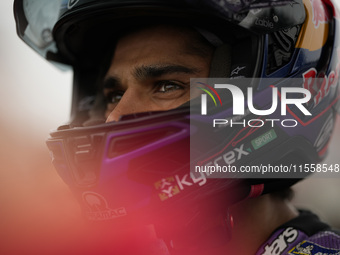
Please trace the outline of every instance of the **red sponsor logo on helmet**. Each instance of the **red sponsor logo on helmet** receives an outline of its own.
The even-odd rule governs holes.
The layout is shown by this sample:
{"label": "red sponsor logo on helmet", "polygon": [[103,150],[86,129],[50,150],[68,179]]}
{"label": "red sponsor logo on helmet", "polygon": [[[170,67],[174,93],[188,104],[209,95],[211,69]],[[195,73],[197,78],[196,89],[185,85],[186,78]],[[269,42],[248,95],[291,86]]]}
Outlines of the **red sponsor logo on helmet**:
{"label": "red sponsor logo on helmet", "polygon": [[310,91],[314,102],[314,106],[316,106],[328,95],[331,90],[331,88],[336,87],[337,84],[339,79],[340,69],[340,61],[339,63],[340,55],[340,49],[337,50],[338,56],[338,63],[335,69],[336,70],[331,70],[328,75],[323,72],[318,73],[316,69],[312,68],[307,71],[304,74],[303,72],[304,88]]}
{"label": "red sponsor logo on helmet", "polygon": [[313,23],[317,29],[319,27],[320,23],[328,23],[330,19],[330,15],[327,8],[326,9],[325,3],[321,0],[311,0],[313,11]]}

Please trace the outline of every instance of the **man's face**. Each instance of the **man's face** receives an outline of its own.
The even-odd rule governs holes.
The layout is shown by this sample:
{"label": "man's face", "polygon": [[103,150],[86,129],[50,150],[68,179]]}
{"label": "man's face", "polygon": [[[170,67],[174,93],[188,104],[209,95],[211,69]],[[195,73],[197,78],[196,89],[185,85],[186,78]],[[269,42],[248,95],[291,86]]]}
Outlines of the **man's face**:
{"label": "man's face", "polygon": [[158,26],[137,31],[121,38],[118,42],[109,68],[104,79],[104,94],[107,101],[105,116],[107,118],[106,122],[114,121],[118,121],[119,117],[123,115],[139,112],[167,110],[175,108],[190,100],[190,78],[208,77],[212,50],[207,49],[203,50],[199,50],[198,35],[193,30],[176,28],[167,26]]}

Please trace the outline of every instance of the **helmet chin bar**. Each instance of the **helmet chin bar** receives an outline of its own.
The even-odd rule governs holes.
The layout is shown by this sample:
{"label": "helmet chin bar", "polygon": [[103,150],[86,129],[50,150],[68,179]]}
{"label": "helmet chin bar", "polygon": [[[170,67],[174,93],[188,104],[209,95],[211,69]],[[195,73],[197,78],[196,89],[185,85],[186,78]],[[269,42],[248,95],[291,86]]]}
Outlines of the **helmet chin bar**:
{"label": "helmet chin bar", "polygon": [[[189,148],[187,127],[184,123],[188,112],[186,107],[166,112],[144,113],[128,116],[124,116],[121,122],[111,123],[90,127],[76,127],[53,132],[47,143],[53,155],[53,162],[59,174],[70,187],[83,205],[86,217],[90,217],[91,221],[106,228],[117,229],[116,224],[123,227],[125,223],[133,228],[149,223],[154,224],[159,237],[170,243],[176,243],[174,239],[180,232],[180,239],[185,241],[187,250],[192,249],[197,242],[202,243],[202,248],[221,245],[231,238],[231,219],[228,215],[228,206],[246,197],[249,192],[249,186],[238,186],[239,191],[232,190],[239,197],[233,196],[223,188],[220,195],[209,195],[215,186],[223,187],[232,186],[227,180],[213,180],[202,189],[193,185],[189,187],[187,193],[175,195],[171,199],[160,201],[158,192],[154,187],[155,182],[171,176],[184,176],[189,168],[187,165],[188,159],[184,154]],[[154,150],[149,155],[137,156],[131,162],[128,168],[124,169],[122,155],[132,153],[138,153],[137,143],[140,147],[154,145]],[[105,213],[113,213],[123,206],[128,214],[117,221],[113,218],[107,221],[92,221],[97,217],[101,217]],[[136,208],[134,196],[139,196],[144,193],[151,198],[148,205],[142,205],[141,209]],[[84,206],[84,194],[92,194],[94,199],[103,201],[100,207],[89,208],[89,201]],[[131,185],[142,188],[128,198],[118,201],[128,192]],[[175,153],[171,158],[178,162],[165,161],[170,152]],[[157,148],[157,143],[163,139],[164,148]],[[211,219],[215,221],[208,227],[203,223]],[[122,170],[129,179],[119,177]],[[185,166],[180,169],[173,167],[174,164]],[[135,148],[128,146],[133,140]],[[113,162],[105,166],[100,162]],[[166,146],[167,140],[174,143]],[[151,158],[157,160],[151,164]],[[123,184],[127,189],[118,186]],[[100,151],[96,148],[105,148]],[[147,147],[142,151],[148,151]],[[131,198],[131,204],[127,201]],[[217,221],[215,215],[219,215]],[[173,249],[179,249],[175,245]],[[190,180],[186,178],[183,182]]]}

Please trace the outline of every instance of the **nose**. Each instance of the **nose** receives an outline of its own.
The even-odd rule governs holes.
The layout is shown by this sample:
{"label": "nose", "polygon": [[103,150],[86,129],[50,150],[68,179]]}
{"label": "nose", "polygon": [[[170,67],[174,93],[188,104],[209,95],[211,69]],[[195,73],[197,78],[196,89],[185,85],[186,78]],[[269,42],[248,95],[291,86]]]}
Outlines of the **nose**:
{"label": "nose", "polygon": [[116,106],[112,111],[107,118],[106,123],[114,121],[119,121],[120,117],[124,115],[131,114],[139,112],[142,112],[147,110],[146,104],[144,104],[141,95],[136,91],[132,89],[127,89],[120,100]]}

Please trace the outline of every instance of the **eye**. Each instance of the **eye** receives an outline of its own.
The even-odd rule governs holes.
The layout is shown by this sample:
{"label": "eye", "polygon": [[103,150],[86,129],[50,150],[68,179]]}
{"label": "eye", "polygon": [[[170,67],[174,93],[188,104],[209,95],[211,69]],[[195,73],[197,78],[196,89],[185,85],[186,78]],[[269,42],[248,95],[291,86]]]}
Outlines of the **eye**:
{"label": "eye", "polygon": [[171,91],[179,90],[183,90],[183,86],[180,85],[174,82],[170,81],[162,81],[157,84],[158,89],[157,92],[164,93],[173,92]]}
{"label": "eye", "polygon": [[124,93],[125,92],[117,91],[113,91],[109,93],[104,97],[106,98],[106,102],[109,104],[117,104],[121,99]]}

